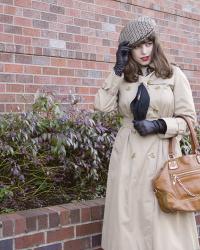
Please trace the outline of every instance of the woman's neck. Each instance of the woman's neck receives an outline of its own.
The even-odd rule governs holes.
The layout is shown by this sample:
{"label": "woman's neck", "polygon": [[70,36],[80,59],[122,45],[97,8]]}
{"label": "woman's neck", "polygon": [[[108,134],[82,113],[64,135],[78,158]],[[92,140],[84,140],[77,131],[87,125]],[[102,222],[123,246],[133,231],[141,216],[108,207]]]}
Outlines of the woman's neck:
{"label": "woman's neck", "polygon": [[141,66],[140,68],[142,72],[142,75],[145,76],[148,74],[147,68],[148,70],[148,65],[144,65],[146,66]]}

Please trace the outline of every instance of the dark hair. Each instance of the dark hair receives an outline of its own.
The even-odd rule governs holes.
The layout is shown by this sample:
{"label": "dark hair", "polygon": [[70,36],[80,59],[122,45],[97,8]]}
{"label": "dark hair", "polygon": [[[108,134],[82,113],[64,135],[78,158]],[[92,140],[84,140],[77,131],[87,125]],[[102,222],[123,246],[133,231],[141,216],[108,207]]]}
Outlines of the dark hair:
{"label": "dark hair", "polygon": [[[152,55],[152,59],[151,63],[153,64],[153,68],[155,71],[155,75],[164,79],[169,78],[172,76],[173,72],[172,68],[165,55],[158,40],[158,38],[155,33],[154,31],[151,35],[144,40],[139,42],[139,43],[132,45],[132,49],[139,45],[147,42],[152,41],[154,46],[153,47]],[[124,79],[128,82],[134,82],[138,81],[138,75],[142,73],[141,72],[139,64],[135,61],[130,52],[129,56],[129,60],[128,63],[125,68],[124,73]]]}

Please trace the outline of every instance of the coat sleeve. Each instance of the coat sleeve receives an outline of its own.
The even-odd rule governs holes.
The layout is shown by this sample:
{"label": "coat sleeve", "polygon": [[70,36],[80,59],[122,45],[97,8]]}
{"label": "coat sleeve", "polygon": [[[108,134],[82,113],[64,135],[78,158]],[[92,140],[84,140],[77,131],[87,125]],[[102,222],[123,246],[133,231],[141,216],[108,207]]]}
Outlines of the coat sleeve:
{"label": "coat sleeve", "polygon": [[105,81],[104,85],[100,88],[95,96],[94,105],[94,109],[97,110],[104,112],[110,112],[116,110],[117,110],[118,106],[117,100],[118,98],[118,93],[120,84],[123,80],[123,77],[122,77],[115,75],[114,71],[109,74],[109,75],[105,80]]}
{"label": "coat sleeve", "polygon": [[[180,68],[176,67],[174,67],[174,91],[173,89],[174,97],[174,116],[180,115],[184,115],[189,117],[193,123],[194,127],[197,123],[195,108],[192,93],[189,82],[188,81],[185,75]],[[173,137],[179,135],[183,135],[187,134],[188,131],[186,122],[182,118],[166,117],[162,117],[162,119],[166,122],[167,128],[167,130],[165,134],[158,134],[160,138],[168,138]]]}

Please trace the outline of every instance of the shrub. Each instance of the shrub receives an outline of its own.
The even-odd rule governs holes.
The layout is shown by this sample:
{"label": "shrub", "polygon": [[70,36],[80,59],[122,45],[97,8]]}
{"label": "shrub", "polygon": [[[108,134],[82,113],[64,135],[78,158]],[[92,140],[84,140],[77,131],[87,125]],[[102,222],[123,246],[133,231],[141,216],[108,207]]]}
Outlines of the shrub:
{"label": "shrub", "polygon": [[[70,105],[66,113],[60,110],[60,106],[51,95],[44,94],[38,97],[32,108],[31,112],[16,114],[13,113],[0,115],[0,203],[1,201],[0,213],[10,212],[17,210],[40,207],[81,200],[93,199],[105,196],[108,166],[110,156],[113,142],[120,124],[121,117],[115,113],[111,113],[107,114],[78,109],[75,105]],[[183,153],[187,153],[191,151],[191,146],[187,136],[181,140],[181,145]],[[200,129],[197,128],[198,139],[200,137]]]}
{"label": "shrub", "polygon": [[0,155],[1,159],[0,166],[1,171],[0,178],[0,199],[1,205],[0,212],[9,212],[13,210],[18,210],[45,206],[70,202],[74,200],[83,200],[92,199],[105,196],[108,163],[113,142],[120,123],[120,117],[113,113],[106,115],[102,113],[83,110],[78,109],[75,104],[70,106],[67,112],[62,112],[58,103],[56,103],[51,95],[44,94],[39,97],[33,105],[33,111],[19,114],[4,114],[0,116]]}

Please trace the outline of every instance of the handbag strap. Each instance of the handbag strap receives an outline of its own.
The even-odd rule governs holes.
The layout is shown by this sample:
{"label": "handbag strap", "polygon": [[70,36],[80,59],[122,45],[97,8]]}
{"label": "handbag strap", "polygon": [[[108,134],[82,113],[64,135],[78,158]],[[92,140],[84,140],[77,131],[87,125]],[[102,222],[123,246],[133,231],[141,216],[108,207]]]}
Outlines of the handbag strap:
{"label": "handbag strap", "polygon": [[[195,154],[199,148],[199,145],[196,133],[193,127],[191,120],[187,117],[183,115],[178,115],[174,117],[180,117],[185,120],[189,128],[190,132],[190,138],[192,149],[192,153]],[[175,137],[173,137],[169,139],[169,156],[170,158],[174,157],[175,153]]]}

